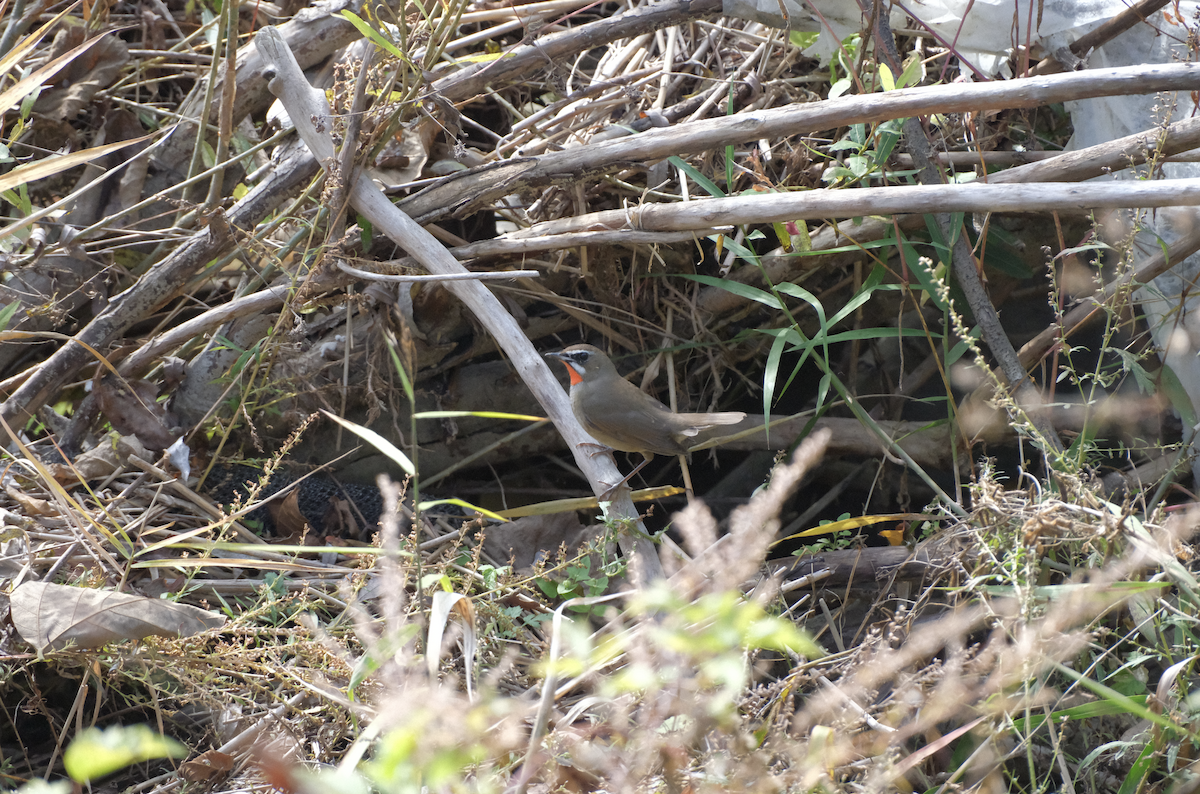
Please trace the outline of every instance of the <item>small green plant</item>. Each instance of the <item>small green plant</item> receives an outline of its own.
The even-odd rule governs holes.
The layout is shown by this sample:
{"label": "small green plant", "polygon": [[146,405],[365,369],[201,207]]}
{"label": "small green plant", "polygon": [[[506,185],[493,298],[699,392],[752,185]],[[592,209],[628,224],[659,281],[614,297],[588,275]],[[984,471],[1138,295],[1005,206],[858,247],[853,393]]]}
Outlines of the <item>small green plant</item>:
{"label": "small green plant", "polygon": [[81,732],[68,747],[63,756],[64,766],[73,780],[85,784],[135,763],[160,758],[182,758],[187,756],[187,748],[177,741],[155,732],[147,725],[122,726],[115,725],[102,730],[94,728]]}
{"label": "small green plant", "polygon": [[[586,599],[606,594],[613,578],[624,574],[624,564],[621,560],[605,558],[603,540],[585,545],[574,558],[535,577],[533,581],[540,591],[548,598],[554,600]],[[574,613],[602,615],[605,608],[602,604],[590,605],[579,604],[568,607]]]}
{"label": "small green plant", "polygon": [[[858,532],[848,529],[833,532],[830,536],[823,536],[799,549],[792,552],[793,556],[802,556],[821,553],[826,551],[847,549],[852,547]],[[850,518],[850,513],[844,513],[836,520],[840,521]],[[834,523],[828,520],[822,520],[817,525],[821,526]]]}

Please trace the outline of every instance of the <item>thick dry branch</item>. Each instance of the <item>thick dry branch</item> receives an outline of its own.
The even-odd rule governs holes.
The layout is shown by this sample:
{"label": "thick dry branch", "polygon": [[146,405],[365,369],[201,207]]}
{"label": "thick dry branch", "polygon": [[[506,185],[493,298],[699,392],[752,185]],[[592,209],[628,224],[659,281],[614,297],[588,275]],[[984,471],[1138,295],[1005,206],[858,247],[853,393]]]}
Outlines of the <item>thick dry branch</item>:
{"label": "thick dry branch", "polygon": [[586,24],[570,30],[542,37],[514,48],[497,60],[478,65],[435,82],[432,88],[434,92],[455,102],[470,99],[489,87],[528,75],[530,69],[561,63],[569,55],[587,50],[624,38],[631,38],[702,17],[715,15],[721,11],[721,0],[676,0],[646,6],[630,12]]}
{"label": "thick dry branch", "polygon": [[[1200,64],[1175,64],[1171,65],[1126,67],[1016,80],[915,88],[877,94],[845,96],[825,101],[747,112],[724,118],[681,124],[524,159],[520,181],[533,184],[607,170],[630,163],[646,163],[671,156],[717,150],[724,146],[762,139],[778,139],[860,123],[926,115],[1028,107],[1089,97],[1200,89]],[[418,222],[428,222],[463,206],[446,207],[446,196],[474,196],[490,186],[490,178],[482,178],[472,170],[453,175],[400,202],[400,207]]]}
{"label": "thick dry branch", "polygon": [[[1139,23],[1143,23],[1158,10],[1169,4],[1171,0],[1143,0],[1119,13],[1098,27],[1081,36],[1069,46],[1069,52],[1074,58],[1085,59],[1092,50],[1102,46]],[[1069,67],[1056,57],[1052,56],[1041,61],[1031,70],[1031,74],[1036,75],[1056,73]],[[1064,60],[1069,61],[1073,58],[1064,56]]]}
{"label": "thick dry branch", "polygon": [[1195,149],[1200,146],[1200,118],[1190,118],[1162,128],[1158,127],[1080,150],[1061,154],[1053,158],[1016,167],[982,177],[992,184],[1005,183],[1060,182],[1081,181],[1147,162],[1148,158],[1165,158]]}
{"label": "thick dry branch", "polygon": [[870,188],[761,194],[669,204],[647,204],[630,209],[601,211],[542,223],[510,235],[510,239],[597,230],[677,231],[725,225],[755,224],[804,219],[849,218],[872,215],[943,212],[997,212],[1080,211],[1109,208],[1200,205],[1200,178],[1144,182],[1117,181],[1106,183],[1056,183],[1005,185],[979,183],[951,185]]}
{"label": "thick dry branch", "polygon": [[[987,175],[986,182],[1000,184],[1083,180],[1102,175],[1108,170],[1119,170],[1146,162],[1146,158],[1175,155],[1200,147],[1200,119],[1190,119],[1170,125],[1164,129],[1156,128],[1074,152],[1063,153],[1049,160]],[[734,279],[759,284],[764,271],[774,284],[790,281],[801,273],[828,261],[828,257],[858,258],[859,253],[845,254],[797,256],[765,256],[762,269],[750,264],[732,274]],[[813,252],[846,246],[854,246],[883,238],[894,231],[893,223],[885,220],[865,219],[860,225],[822,228],[812,236]],[[720,316],[743,304],[745,299],[721,288],[707,287],[701,291],[696,304],[704,311]],[[925,225],[922,216],[911,215],[896,219],[902,229],[906,231]]]}
{"label": "thick dry branch", "polygon": [[[302,68],[307,68],[324,60],[330,55],[361,36],[351,23],[336,13],[340,9],[330,4],[319,11],[309,8],[278,27],[280,33],[291,48]],[[233,125],[251,113],[264,112],[273,99],[267,87],[266,71],[269,64],[256,47],[254,39],[239,50],[236,57],[235,96],[231,118]],[[190,158],[197,134],[204,134],[193,121],[179,123],[165,146],[153,159],[156,165],[174,169]],[[182,119],[195,119],[201,115],[207,88],[207,77],[198,82],[178,111]],[[220,108],[218,103],[213,103],[205,121],[207,125],[216,123]],[[222,68],[216,90],[218,95],[227,76]],[[342,7],[350,8],[353,3],[345,3]]]}
{"label": "thick dry branch", "polygon": [[73,338],[84,344],[68,342],[42,363],[30,376],[0,407],[0,413],[12,428],[20,427],[90,360],[91,354],[82,344],[99,349],[177,295],[198,270],[233,246],[235,241],[227,226],[252,228],[269,212],[277,207],[293,190],[311,179],[316,174],[316,164],[306,157],[288,157],[277,164],[270,175],[233,206],[226,216],[218,212],[210,219],[209,228],[195,233],[176,248],[169,257],[158,263],[132,286],[112,299],[105,309]]}
{"label": "thick dry branch", "polygon": [[541,273],[535,270],[473,272],[433,275],[429,274],[405,275],[379,273],[356,268],[340,261],[338,266],[343,272],[365,280],[395,283],[433,283],[470,280],[481,281],[511,280],[518,278],[540,277]]}
{"label": "thick dry branch", "polygon": [[[457,437],[451,441],[432,441],[421,445],[421,462],[432,471],[442,471],[460,467],[469,458],[472,464],[497,466],[519,462],[561,447],[550,428],[534,428],[520,435],[492,430],[484,430]],[[932,427],[916,422],[879,420],[878,424],[888,436],[895,439],[914,461],[927,469],[945,471],[954,465],[953,439],[947,426]],[[833,458],[877,459],[886,453],[879,439],[855,418],[824,417],[816,421],[810,432],[828,428],[832,433],[826,456]],[[735,440],[722,440],[717,446],[724,450],[786,450],[796,442],[807,423],[807,417],[779,421],[774,416],[769,439],[763,432],[764,415],[751,415],[734,429],[750,427],[750,432],[740,433]],[[488,449],[486,454],[477,456],[472,450]]]}
{"label": "thick dry branch", "polygon": [[1064,340],[1093,316],[1102,310],[1106,302],[1123,290],[1131,290],[1149,282],[1200,250],[1200,228],[1170,243],[1165,250],[1159,249],[1146,259],[1136,271],[1125,274],[1111,282],[1097,296],[1090,296],[1069,310],[1059,323],[1051,325],[1025,344],[1018,353],[1022,365],[1027,369],[1034,365],[1058,343]]}
{"label": "thick dry branch", "polygon": [[[586,246],[619,245],[631,246],[667,244],[692,241],[713,234],[732,233],[731,227],[724,227],[676,232],[656,232],[606,231],[548,235],[544,237],[524,237],[517,239],[503,236],[449,249],[457,260],[466,260],[556,250]],[[389,263],[396,266],[409,267],[415,266],[415,260],[410,256]]]}
{"label": "thick dry branch", "polygon": [[[592,442],[573,415],[567,396],[514,318],[484,285],[474,281],[449,281],[444,287],[462,301],[495,339],[515,369],[571,447],[577,463],[599,495],[610,488],[605,483],[619,482],[621,476],[611,455],[593,456],[582,450]],[[258,32],[259,46],[273,62],[278,76],[270,81],[270,88],[285,104],[300,136],[321,163],[330,163],[334,153],[328,132],[318,132],[314,120],[326,119],[330,112],[323,93],[311,88],[278,32],[268,26]],[[401,245],[432,274],[458,274],[468,272],[424,229],[402,212],[366,177],[360,174],[349,187],[352,204],[376,227]],[[621,543],[627,553],[637,553],[643,577],[660,578],[662,573],[656,550],[643,528],[627,491],[620,491],[613,504],[616,519],[629,521],[640,528],[636,533],[622,533]]]}

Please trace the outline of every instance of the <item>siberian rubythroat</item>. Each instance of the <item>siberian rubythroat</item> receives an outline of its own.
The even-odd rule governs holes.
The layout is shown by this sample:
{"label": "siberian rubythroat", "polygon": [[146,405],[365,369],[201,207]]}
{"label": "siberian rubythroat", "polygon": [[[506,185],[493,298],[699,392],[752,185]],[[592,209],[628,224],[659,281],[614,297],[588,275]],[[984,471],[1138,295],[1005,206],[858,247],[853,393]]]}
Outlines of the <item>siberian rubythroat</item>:
{"label": "siberian rubythroat", "polygon": [[743,412],[677,413],[620,376],[610,358],[598,348],[585,344],[577,344],[546,356],[560,360],[566,366],[570,379],[570,401],[574,415],[586,431],[598,441],[616,450],[641,453],[645,459],[606,495],[610,494],[627,481],[658,454],[672,456],[688,453],[702,432],[717,426],[737,424],[747,417]]}

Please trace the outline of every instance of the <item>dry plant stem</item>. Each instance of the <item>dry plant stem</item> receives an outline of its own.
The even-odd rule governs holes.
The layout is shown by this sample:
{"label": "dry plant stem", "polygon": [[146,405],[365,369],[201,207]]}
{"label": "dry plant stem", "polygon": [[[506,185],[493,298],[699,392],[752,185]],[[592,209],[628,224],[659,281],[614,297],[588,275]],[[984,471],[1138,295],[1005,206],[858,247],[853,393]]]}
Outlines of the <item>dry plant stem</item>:
{"label": "dry plant stem", "polygon": [[309,692],[303,691],[295,694],[285,702],[271,709],[260,717],[257,721],[217,749],[217,752],[231,754],[250,747],[264,731],[271,727],[291,708],[298,706],[302,701],[310,696]]}
{"label": "dry plant stem", "polygon": [[[233,108],[235,85],[230,81],[222,81],[218,115],[219,128],[216,143],[214,160],[217,164],[223,166],[227,165],[229,145],[233,132]],[[236,65],[238,25],[238,10],[231,4],[221,8],[223,31],[219,39],[225,47],[224,74],[236,73]],[[226,168],[221,168],[213,176],[204,205],[206,213],[221,202]]]}
{"label": "dry plant stem", "polygon": [[[674,232],[605,231],[569,233],[530,238],[524,237],[519,239],[500,237],[459,246],[449,249],[454,258],[462,261],[522,253],[566,249],[584,246],[615,245],[634,246],[686,242],[717,234],[732,234],[732,226],[717,226],[712,228]],[[417,262],[411,257],[405,257],[389,263],[399,267],[413,267]]]}
{"label": "dry plant stem", "polygon": [[[325,60],[330,55],[360,37],[359,32],[346,20],[331,13],[312,20],[315,10],[302,18],[296,17],[278,27],[304,69]],[[234,126],[248,114],[266,110],[272,100],[264,74],[267,64],[252,39],[236,56],[238,67],[234,76],[235,88],[231,119]],[[207,78],[197,85],[179,110],[180,117],[190,121],[180,123],[173,132],[165,148],[154,157],[154,164],[171,168],[189,159],[198,129],[194,119],[199,118],[206,90]],[[217,124],[219,107],[212,106],[204,124]],[[229,76],[223,70],[217,80],[224,82]]]}
{"label": "dry plant stem", "polygon": [[[358,146],[357,142],[361,128],[362,116],[365,111],[366,101],[366,86],[375,50],[374,46],[366,48],[356,78],[353,98],[338,159],[339,163],[336,172],[333,188],[329,193],[330,203],[334,214],[329,225],[328,240],[339,239],[343,233],[345,216],[348,206],[346,187],[353,177]],[[342,397],[344,402],[347,393],[343,390]],[[350,334],[347,328],[347,339]]]}
{"label": "dry plant stem", "polygon": [[[224,516],[221,510],[217,508],[205,498],[195,493],[177,478],[151,463],[131,453],[129,460],[131,465],[158,478],[159,482],[166,483],[172,491],[193,504],[213,519],[215,523],[226,519],[233,520],[252,511],[259,503],[242,510],[238,516]],[[246,543],[263,544],[267,542],[237,522],[230,525],[234,532]],[[281,560],[289,559],[281,556]]]}
{"label": "dry plant stem", "polygon": [[516,19],[523,24],[528,20],[543,15],[555,13],[567,13],[592,4],[593,0],[544,0],[546,1],[467,12],[459,17],[458,25],[463,26],[480,22]]}
{"label": "dry plant stem", "polygon": [[356,277],[368,280],[393,283],[417,283],[428,282],[512,280],[518,278],[536,278],[542,275],[540,271],[532,270],[468,272],[456,274],[441,274],[401,275],[377,273],[356,268],[340,261],[338,265],[340,270]]}
{"label": "dry plant stem", "polygon": [[[650,161],[666,157],[721,149],[724,145],[810,134],[814,130],[827,130],[850,124],[935,114],[1032,107],[1071,99],[1200,89],[1200,63],[1116,68],[1017,80],[904,89],[880,94],[846,96],[815,103],[799,104],[649,130],[636,135],[603,141],[523,160],[522,181],[535,183],[614,168],[626,163]],[[398,204],[418,222],[428,222],[441,216],[452,199],[475,194],[488,184],[473,170],[451,176]]]}
{"label": "dry plant stem", "polygon": [[[1127,8],[1098,27],[1082,36],[1069,46],[1070,52],[1078,58],[1085,59],[1090,52],[1115,38],[1138,23],[1145,22],[1149,16],[1170,3],[1172,0],[1143,0]],[[1067,67],[1056,58],[1052,56],[1042,60],[1030,72],[1030,76],[1058,73]]]}
{"label": "dry plant stem", "polygon": [[1060,323],[1048,327],[1024,345],[1018,354],[1022,367],[1027,369],[1033,366],[1056,345],[1103,308],[1104,304],[1121,292],[1149,282],[1200,250],[1200,227],[1168,245],[1166,254],[1160,249],[1147,259],[1137,271],[1125,274],[1105,287],[1100,295],[1089,297],[1067,313]]}
{"label": "dry plant stem", "polygon": [[[857,664],[853,673],[838,682],[846,694],[860,702],[900,672],[927,662],[933,655],[990,624],[1003,640],[1000,661],[995,670],[1010,672],[993,675],[973,697],[978,703],[1019,681],[1080,652],[1089,635],[1080,630],[1093,619],[1129,599],[1129,593],[1113,592],[1111,584],[1128,578],[1148,565],[1172,565],[1171,544],[1175,539],[1168,532],[1154,538],[1129,532],[1130,549],[1123,557],[1094,572],[1085,586],[1070,592],[1039,620],[1025,621],[1010,629],[1005,627],[1004,618],[1026,617],[1020,603],[1014,599],[995,599],[982,606],[966,607],[911,633],[895,651],[885,645]],[[802,733],[811,725],[827,724],[840,709],[840,704],[828,698],[813,697],[797,715],[792,729]],[[961,710],[965,704],[955,701],[936,708],[924,707],[920,719],[904,726],[904,738]],[[846,757],[825,759],[830,766],[843,763]],[[1003,637],[1010,630],[1013,636]]]}
{"label": "dry plant stem", "polygon": [[[250,229],[269,212],[279,205],[292,190],[310,180],[316,173],[315,164],[300,157],[292,166],[274,170],[269,178],[254,188],[227,213],[214,213],[207,229],[196,232],[179,245],[170,256],[156,264],[131,287],[113,298],[104,310],[73,338],[96,349],[103,346],[172,298],[195,272],[233,245],[234,241],[227,225]],[[89,352],[81,345],[69,341],[42,363],[37,369],[0,407],[0,415],[14,426],[21,426],[89,360]]]}
{"label": "dry plant stem", "polygon": [[673,204],[651,204],[620,210],[607,210],[541,223],[511,234],[508,239],[602,230],[679,231],[734,225],[911,213],[1079,211],[1133,207],[1200,206],[1200,179],[1175,179],[1149,182],[1063,183],[1005,185],[979,183],[777,193],[709,199]]}
{"label": "dry plant stem", "polygon": [[9,12],[9,18],[3,35],[0,39],[0,57],[7,55],[19,37],[33,21],[32,15],[25,15],[25,0],[15,0],[13,7]]}
{"label": "dry plant stem", "polygon": [[1169,125],[1165,128],[1157,127],[1077,151],[1062,153],[1050,159],[1013,168],[981,177],[990,183],[1070,182],[1080,181],[1145,163],[1149,159],[1160,161],[1165,158],[1200,148],[1200,118],[1190,118]]}
{"label": "dry plant stem", "polygon": [[171,328],[141,346],[120,364],[118,371],[126,377],[135,376],[149,368],[159,357],[193,339],[198,338],[229,321],[253,314],[262,314],[273,311],[282,306],[294,289],[291,285],[275,285],[215,307],[200,315]]}
{"label": "dry plant stem", "polygon": [[569,599],[557,608],[553,614],[546,675],[542,684],[542,690],[531,731],[529,745],[521,765],[521,776],[514,789],[514,794],[524,794],[537,769],[535,757],[548,726],[550,713],[555,699],[555,690],[557,683],[557,662],[561,640],[564,610],[578,606],[589,606],[607,602],[630,594],[628,593],[615,593],[602,596]]}
{"label": "dry plant stem", "polygon": [[[478,321],[487,328],[573,450],[577,464],[587,476],[597,496],[608,488],[602,483],[620,481],[621,475],[610,455],[592,457],[584,452],[580,445],[591,442],[572,414],[567,396],[516,321],[493,294],[476,281],[450,281],[444,286],[470,309]],[[329,110],[323,93],[310,87],[284,42],[274,28],[266,27],[258,32],[259,46],[273,59],[277,74],[270,88],[278,94],[296,123],[296,129],[319,161],[327,163],[334,153],[329,136],[317,132],[312,119],[328,118]],[[407,250],[432,274],[455,274],[468,272],[426,231],[394,206],[368,179],[357,177],[350,184],[351,201],[360,213]],[[639,556],[643,577],[660,578],[662,574],[655,548],[641,525],[627,491],[622,491],[612,505],[615,519],[631,521],[636,531],[619,533],[624,553]]]}
{"label": "dry plant stem", "polygon": [[493,86],[528,75],[531,69],[555,64],[573,53],[582,52],[619,39],[630,38],[663,28],[687,22],[699,17],[717,15],[721,9],[721,0],[677,0],[648,6],[610,18],[585,24],[573,29],[542,37],[528,44],[522,44],[506,52],[502,58],[487,64],[478,65],[434,82],[432,91],[456,102],[481,94],[488,85]]}
{"label": "dry plant stem", "polygon": [[[1011,167],[1030,164],[1060,157],[1065,153],[1057,150],[1037,151],[963,151],[939,152],[934,155],[934,161],[941,165],[950,165],[959,168],[965,167],[969,169],[981,165]],[[913,158],[908,153],[893,154],[894,163],[904,169],[913,167]]]}
{"label": "dry plant stem", "polygon": [[834,588],[843,587],[854,582],[875,582],[885,575],[906,580],[935,579],[940,572],[959,561],[960,553],[956,548],[922,547],[914,551],[901,546],[888,546],[824,552],[802,556],[786,562],[774,562],[769,565],[769,573],[781,575],[788,582],[823,572],[822,586]]}
{"label": "dry plant stem", "polygon": [[[816,466],[824,456],[832,436],[828,429],[815,431],[799,445],[790,462],[775,466],[772,470],[767,488],[759,490],[748,503],[737,508],[729,518],[729,539],[721,543],[714,543],[707,549],[689,549],[696,556],[671,580],[691,590],[702,579],[712,579],[715,592],[736,590],[752,578],[765,559],[770,545],[775,539],[781,523],[778,517],[783,505],[806,474]],[[691,503],[687,511],[707,510],[697,503]],[[703,523],[713,522],[709,513],[706,519],[700,516]],[[731,552],[725,545],[731,545],[737,552]],[[715,529],[705,534],[715,535]]]}
{"label": "dry plant stem", "polygon": [[[877,424],[888,439],[894,439],[896,444],[924,467],[943,469],[952,465],[951,437],[944,427],[928,428],[921,422],[878,420]],[[787,448],[789,440],[797,438],[808,424],[809,417],[803,414],[785,418],[772,417],[769,444],[764,436],[764,415],[751,415],[732,430],[739,430],[734,437],[723,436],[720,440],[720,447],[731,450],[758,450]],[[829,446],[831,453],[837,456],[876,458],[888,448],[884,442],[855,418],[826,416],[818,419],[811,432],[826,428],[834,434]],[[696,451],[708,447],[701,445]]]}

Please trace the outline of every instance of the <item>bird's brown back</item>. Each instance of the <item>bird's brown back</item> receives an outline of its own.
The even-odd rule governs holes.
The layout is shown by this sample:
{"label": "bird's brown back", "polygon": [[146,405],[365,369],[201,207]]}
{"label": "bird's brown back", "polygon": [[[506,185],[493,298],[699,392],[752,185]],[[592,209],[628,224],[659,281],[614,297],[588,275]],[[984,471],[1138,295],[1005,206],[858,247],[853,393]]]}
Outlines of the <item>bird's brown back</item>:
{"label": "bird's brown back", "polygon": [[573,412],[587,431],[599,441],[617,450],[673,456],[687,453],[691,445],[688,441],[702,431],[713,426],[733,424],[744,419],[745,413],[676,413],[623,378],[610,382],[608,393],[587,388],[585,383],[575,386],[570,394]]}

